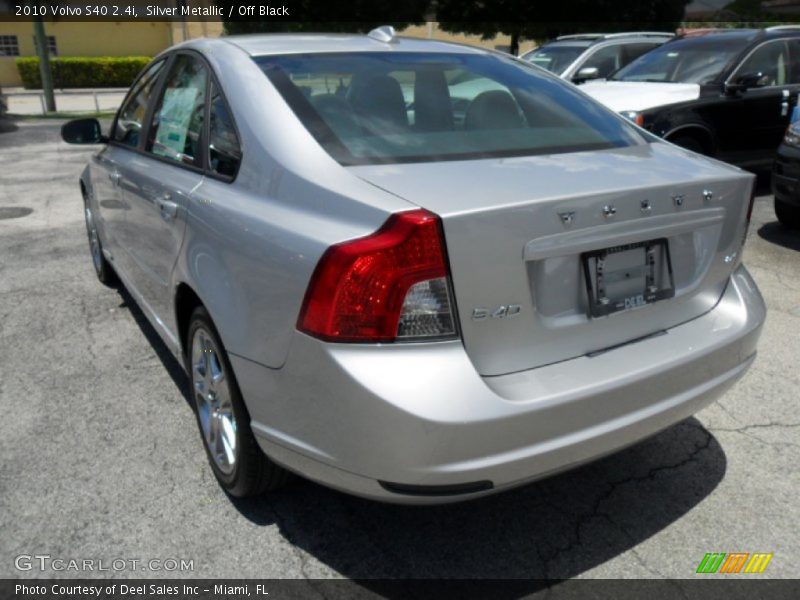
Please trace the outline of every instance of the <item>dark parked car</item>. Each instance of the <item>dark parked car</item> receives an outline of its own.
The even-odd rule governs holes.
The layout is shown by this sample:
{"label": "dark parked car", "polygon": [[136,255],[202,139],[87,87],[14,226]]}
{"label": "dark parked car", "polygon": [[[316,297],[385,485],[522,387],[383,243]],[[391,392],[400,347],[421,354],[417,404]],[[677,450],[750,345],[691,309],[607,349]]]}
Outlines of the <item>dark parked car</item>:
{"label": "dark parked car", "polygon": [[581,87],[583,91],[652,132],[680,146],[748,168],[769,167],[789,123],[790,115],[797,102],[800,89],[800,26],[782,26],[763,29],[713,30],[703,34],[676,38],[643,55],[602,82],[590,82]]}
{"label": "dark parked car", "polygon": [[581,83],[593,79],[604,78],[640,56],[672,38],[674,34],[662,32],[628,32],[609,34],[578,34],[561,36],[519,57],[575,83]]}
{"label": "dark parked car", "polygon": [[784,226],[800,229],[800,121],[791,125],[787,130],[773,166],[772,181],[772,188],[774,196],[775,210],[778,219]]}

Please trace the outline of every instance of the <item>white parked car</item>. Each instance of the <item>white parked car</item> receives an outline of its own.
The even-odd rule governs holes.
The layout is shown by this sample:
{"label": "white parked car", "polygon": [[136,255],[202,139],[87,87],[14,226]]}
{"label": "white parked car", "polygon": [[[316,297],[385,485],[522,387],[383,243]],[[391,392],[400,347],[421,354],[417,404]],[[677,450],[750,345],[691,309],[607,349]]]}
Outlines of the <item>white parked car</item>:
{"label": "white parked car", "polygon": [[561,36],[519,57],[575,83],[582,83],[588,80],[604,78],[640,56],[672,38],[674,34],[662,32],[629,32],[609,34],[578,34]]}

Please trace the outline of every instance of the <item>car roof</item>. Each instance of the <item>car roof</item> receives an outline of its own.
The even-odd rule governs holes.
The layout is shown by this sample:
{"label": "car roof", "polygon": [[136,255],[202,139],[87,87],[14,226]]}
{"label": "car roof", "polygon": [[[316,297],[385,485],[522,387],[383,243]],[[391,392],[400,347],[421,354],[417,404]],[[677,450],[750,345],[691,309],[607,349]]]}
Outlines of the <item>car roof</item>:
{"label": "car roof", "polygon": [[764,38],[764,30],[752,29],[721,29],[719,30],[706,30],[696,33],[689,32],[666,42],[665,47],[670,47],[676,44],[683,46],[690,45],[699,45],[697,46],[713,45],[722,40],[732,40],[741,41],[744,45],[758,38]]}
{"label": "car roof", "polygon": [[538,49],[557,46],[558,47],[570,47],[587,48],[593,45],[600,40],[586,39],[572,39],[568,40],[555,40],[549,41],[541,45]]}
{"label": "car roof", "polygon": [[258,34],[226,36],[218,39],[236,46],[251,56],[308,53],[355,52],[426,52],[476,54],[495,54],[492,51],[476,47],[446,42],[397,36],[390,42],[382,42],[366,35],[342,34]]}
{"label": "car roof", "polygon": [[713,40],[722,37],[729,39],[733,38],[750,39],[762,38],[767,39],[782,37],[800,36],[800,25],[779,25],[762,29],[750,28],[710,28],[688,29],[676,39],[708,39]]}

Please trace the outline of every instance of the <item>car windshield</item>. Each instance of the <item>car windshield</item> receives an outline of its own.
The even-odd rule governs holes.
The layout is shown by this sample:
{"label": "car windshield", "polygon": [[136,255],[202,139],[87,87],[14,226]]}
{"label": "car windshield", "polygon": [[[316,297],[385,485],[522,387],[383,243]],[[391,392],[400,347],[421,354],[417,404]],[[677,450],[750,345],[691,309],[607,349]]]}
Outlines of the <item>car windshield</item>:
{"label": "car windshield", "polygon": [[748,44],[748,37],[723,38],[719,35],[710,35],[699,38],[688,38],[667,43],[646,53],[609,77],[610,80],[623,81],[638,81],[676,83],[692,83],[705,84],[716,80],[730,61]]}
{"label": "car windshield", "polygon": [[268,56],[254,58],[308,130],[333,158],[343,164],[415,162],[556,153],[629,146],[643,142],[643,138],[630,126],[558,79],[513,59],[493,55],[429,53],[367,52]]}
{"label": "car windshield", "polygon": [[556,74],[560,74],[582,54],[589,45],[556,45],[552,44],[543,46],[522,56],[522,58],[538,66]]}

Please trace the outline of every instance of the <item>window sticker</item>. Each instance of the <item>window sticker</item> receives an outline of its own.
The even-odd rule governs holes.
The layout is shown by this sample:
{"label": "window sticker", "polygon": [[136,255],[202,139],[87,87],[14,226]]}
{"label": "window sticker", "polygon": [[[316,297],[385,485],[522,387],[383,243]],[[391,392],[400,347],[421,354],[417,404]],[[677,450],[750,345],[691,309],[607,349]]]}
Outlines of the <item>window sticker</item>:
{"label": "window sticker", "polygon": [[186,140],[192,115],[199,95],[199,90],[191,87],[166,89],[159,117],[159,123],[153,150],[155,154],[179,160],[184,156],[186,147]]}

